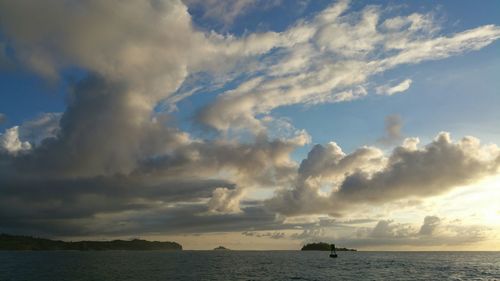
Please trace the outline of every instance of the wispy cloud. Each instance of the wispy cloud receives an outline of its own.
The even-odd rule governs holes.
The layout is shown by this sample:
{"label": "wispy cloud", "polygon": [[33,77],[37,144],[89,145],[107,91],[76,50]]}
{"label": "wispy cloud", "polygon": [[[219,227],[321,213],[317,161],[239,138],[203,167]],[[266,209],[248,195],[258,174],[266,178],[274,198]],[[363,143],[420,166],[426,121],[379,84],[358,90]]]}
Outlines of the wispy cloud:
{"label": "wispy cloud", "polygon": [[412,82],[412,80],[411,79],[407,79],[394,86],[386,85],[378,86],[376,89],[376,93],[380,95],[386,95],[390,96],[399,93],[403,92],[409,89]]}

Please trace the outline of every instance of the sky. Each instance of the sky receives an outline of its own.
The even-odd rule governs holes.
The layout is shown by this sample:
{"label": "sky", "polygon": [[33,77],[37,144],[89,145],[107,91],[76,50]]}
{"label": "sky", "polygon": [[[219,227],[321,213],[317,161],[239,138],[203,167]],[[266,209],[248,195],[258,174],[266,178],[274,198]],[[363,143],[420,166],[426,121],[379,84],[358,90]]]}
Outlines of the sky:
{"label": "sky", "polygon": [[180,242],[185,249],[203,250],[222,245],[230,249],[259,250],[299,249],[305,243],[324,241],[361,250],[500,250],[500,109],[500,3],[496,1],[398,1],[222,0],[70,1],[0,0],[0,232],[70,240],[132,238]]}

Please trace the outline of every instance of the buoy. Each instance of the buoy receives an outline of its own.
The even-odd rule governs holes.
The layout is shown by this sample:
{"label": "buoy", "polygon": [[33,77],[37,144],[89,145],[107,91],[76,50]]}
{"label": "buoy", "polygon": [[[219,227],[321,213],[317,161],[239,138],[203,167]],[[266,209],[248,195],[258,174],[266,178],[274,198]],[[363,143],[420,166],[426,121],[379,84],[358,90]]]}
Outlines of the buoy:
{"label": "buoy", "polygon": [[336,253],[335,248],[335,244],[331,244],[331,250],[330,257],[333,258],[337,258],[338,256]]}

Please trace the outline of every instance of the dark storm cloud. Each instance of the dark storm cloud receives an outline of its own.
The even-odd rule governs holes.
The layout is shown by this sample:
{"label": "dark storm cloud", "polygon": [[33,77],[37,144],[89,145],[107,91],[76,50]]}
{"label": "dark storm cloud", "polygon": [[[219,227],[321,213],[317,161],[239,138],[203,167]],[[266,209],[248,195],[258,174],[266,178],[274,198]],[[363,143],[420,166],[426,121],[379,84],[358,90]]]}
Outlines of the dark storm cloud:
{"label": "dark storm cloud", "polygon": [[[228,232],[243,231],[253,229],[261,230],[272,229],[280,224],[275,219],[275,215],[260,208],[244,208],[241,213],[231,214],[221,214],[211,215],[207,214],[208,209],[205,204],[179,204],[172,207],[165,207],[151,208],[143,210],[139,209],[133,212],[129,212],[125,215],[116,215],[108,217],[104,216],[82,220],[82,225],[79,229],[87,234],[97,233],[111,236],[122,235],[132,235],[153,233],[170,234],[175,234],[219,232]],[[75,235],[75,233],[68,232],[64,235]]]}
{"label": "dark storm cloud", "polygon": [[[46,114],[15,129],[9,135],[9,146],[0,150],[0,182],[2,231],[42,232],[48,235],[90,235],[98,233],[143,233],[149,231],[164,231],[169,233],[189,231],[243,230],[250,226],[267,225],[274,221],[274,214],[256,212],[248,208],[243,212],[234,215],[208,214],[210,210],[206,202],[212,202],[213,210],[234,211],[224,204],[239,204],[239,199],[214,201],[212,197],[216,190],[231,192],[236,189],[236,184],[243,187],[247,185],[274,185],[287,180],[297,167],[289,157],[290,152],[299,144],[294,140],[269,140],[264,134],[251,143],[242,143],[220,140],[209,141],[193,140],[187,135],[153,115],[146,95],[137,94],[134,80],[115,79],[108,73],[102,75],[96,72],[74,85],[68,96],[68,106],[64,114]],[[168,207],[180,202],[190,202],[192,208]],[[33,146],[26,145],[18,139],[29,139]],[[218,173],[228,173],[227,177],[213,177]],[[128,214],[129,218],[122,218],[123,213]]]}
{"label": "dark storm cloud", "polygon": [[[35,229],[39,224],[55,225],[53,234],[59,233],[59,227],[67,235],[74,235],[84,230],[88,233],[92,230],[99,234],[99,229],[87,228],[88,223],[105,228],[114,224],[112,217],[127,212],[149,211],[178,202],[197,202],[201,198],[209,198],[213,190],[218,187],[234,188],[234,185],[222,180],[166,180],[159,183],[151,183],[146,175],[139,176],[135,175],[123,176],[122,175],[90,178],[60,179],[32,178],[8,178],[2,177],[0,181],[1,188],[0,211],[1,229],[12,229],[18,226]],[[100,216],[111,217],[109,220],[100,220]],[[75,227],[81,222],[81,227]],[[70,233],[73,228],[74,233]]]}
{"label": "dark storm cloud", "polygon": [[[95,226],[89,225],[87,229],[88,232],[101,233],[109,235],[131,235],[139,233],[153,233],[172,234],[195,233],[238,231],[246,230],[256,226],[268,227],[274,223],[274,215],[260,209],[250,208],[244,210],[240,213],[234,214],[225,214],[211,215],[207,214],[208,209],[205,204],[179,204],[171,207],[158,206],[143,210],[139,209],[122,216],[101,217],[95,220]],[[109,227],[105,229],[100,229],[99,225],[108,225]]]}
{"label": "dark storm cloud", "polygon": [[[147,218],[137,217],[137,222],[121,224],[108,228],[117,234],[127,230],[139,232],[149,231],[211,231],[235,228],[239,230],[251,224],[257,225],[273,221],[274,215],[254,213],[250,207],[244,212],[233,216],[211,215],[198,216],[190,211],[208,212],[208,206],[201,201],[211,198],[216,190],[234,190],[237,184],[224,179],[212,179],[213,174],[222,171],[232,174],[238,185],[253,184],[273,184],[287,179],[296,167],[287,155],[297,146],[294,142],[276,140],[270,141],[262,137],[253,143],[244,144],[220,141],[210,142],[192,141],[181,132],[149,118],[143,118],[142,111],[135,108],[125,86],[94,75],[75,85],[68,108],[60,120],[60,128],[55,136],[50,136],[32,149],[15,156],[4,151],[0,156],[0,187],[1,199],[0,216],[3,222],[2,229],[34,229],[42,223],[53,226],[54,233],[74,234],[98,232],[103,230],[86,227],[87,223],[108,229],[107,223],[113,225],[113,219],[105,220],[102,216],[119,217],[122,212],[150,213]],[[198,202],[199,206],[189,210],[169,208],[165,214],[162,208],[178,202]],[[223,200],[216,203],[216,210],[233,211],[222,205],[240,203]],[[168,221],[168,229],[163,229],[164,220]],[[155,216],[163,223],[152,221]],[[133,221],[132,216],[126,222]]]}

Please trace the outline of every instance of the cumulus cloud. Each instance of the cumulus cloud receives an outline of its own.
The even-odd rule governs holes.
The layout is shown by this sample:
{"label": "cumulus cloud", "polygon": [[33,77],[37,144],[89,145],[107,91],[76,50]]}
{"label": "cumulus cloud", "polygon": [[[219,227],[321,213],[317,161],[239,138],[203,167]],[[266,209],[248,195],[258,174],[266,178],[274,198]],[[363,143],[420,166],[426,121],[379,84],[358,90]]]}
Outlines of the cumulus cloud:
{"label": "cumulus cloud", "polygon": [[467,184],[486,176],[494,174],[498,171],[498,164],[496,160],[500,152],[497,146],[482,146],[477,138],[466,137],[454,143],[448,133],[440,133],[434,140],[423,148],[415,150],[411,148],[401,147],[395,148],[389,158],[386,166],[381,170],[370,175],[364,172],[356,172],[346,177],[341,185],[337,194],[339,200],[374,202],[382,202],[411,196],[422,197],[440,194],[454,187]]}
{"label": "cumulus cloud", "polygon": [[[423,198],[440,194],[459,186],[468,184],[482,178],[497,174],[500,166],[500,149],[495,145],[481,145],[479,139],[472,137],[465,137],[458,141],[454,142],[448,133],[439,133],[433,141],[421,148],[417,147],[418,139],[408,139],[404,141],[402,146],[397,146],[387,157],[372,147],[369,154],[363,153],[359,150],[347,155],[341,154],[339,148],[334,149],[335,153],[318,153],[319,157],[314,157],[318,148],[313,148],[306,159],[301,163],[301,167],[310,167],[307,173],[308,177],[306,181],[299,181],[291,188],[286,188],[277,192],[274,198],[267,201],[268,207],[278,212],[289,215],[320,213],[333,214],[354,208],[360,204],[381,204],[405,198]],[[323,185],[330,186],[330,193],[320,191]],[[340,165],[347,162],[352,164],[347,166]],[[336,173],[342,167],[340,175]]]}
{"label": "cumulus cloud", "polygon": [[320,177],[324,179],[335,179],[343,176],[350,171],[358,169],[370,170],[380,164],[379,161],[383,155],[382,151],[374,147],[362,147],[349,154],[345,154],[340,147],[334,142],[330,142],[324,146],[319,144],[314,146],[308,154],[306,159],[301,162],[298,172],[302,179],[308,179]]}
{"label": "cumulus cloud", "polygon": [[207,203],[209,211],[213,212],[228,213],[236,213],[241,212],[239,202],[243,198],[244,194],[243,189],[237,189],[231,190],[227,188],[222,187],[218,187],[213,191],[211,199]]}
{"label": "cumulus cloud", "polygon": [[432,235],[435,230],[439,225],[441,223],[441,219],[439,217],[435,216],[426,216],[424,219],[424,221],[419,231],[419,234],[422,235]]}
{"label": "cumulus cloud", "polygon": [[409,89],[410,85],[411,85],[412,81],[411,79],[407,79],[394,86],[386,85],[378,86],[376,89],[376,93],[380,95],[386,95],[390,96],[399,93],[403,92]]}
{"label": "cumulus cloud", "polygon": [[21,141],[19,138],[19,128],[20,127],[16,126],[6,130],[4,134],[0,134],[0,151],[3,151],[14,155],[20,152],[27,151],[31,149],[31,147],[30,143],[25,141]]}

